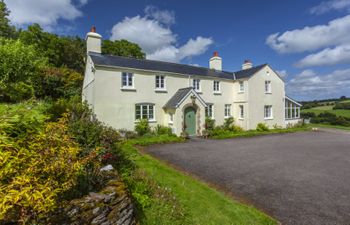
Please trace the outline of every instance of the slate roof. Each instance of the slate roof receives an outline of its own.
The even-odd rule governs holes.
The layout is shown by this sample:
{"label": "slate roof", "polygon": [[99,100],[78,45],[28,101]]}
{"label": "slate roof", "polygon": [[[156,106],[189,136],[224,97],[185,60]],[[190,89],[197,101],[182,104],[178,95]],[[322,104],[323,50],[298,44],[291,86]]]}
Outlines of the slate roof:
{"label": "slate roof", "polygon": [[233,80],[238,79],[249,78],[257,72],[267,64],[260,65],[252,68],[235,72],[219,71],[202,67],[193,66],[181,64],[166,62],[152,60],[138,59],[126,57],[107,55],[102,54],[93,52],[89,52],[89,55],[96,66],[104,66],[119,67],[141,69],[145,70],[158,71],[170,72],[175,73],[186,75],[193,75],[214,77]]}
{"label": "slate roof", "polygon": [[187,88],[182,88],[177,91],[169,100],[163,107],[164,108],[177,108],[178,106],[187,95],[188,97],[189,92],[193,91],[193,93],[197,96],[198,100],[202,102],[205,106],[206,104],[202,98],[194,91],[193,87],[185,87]]}

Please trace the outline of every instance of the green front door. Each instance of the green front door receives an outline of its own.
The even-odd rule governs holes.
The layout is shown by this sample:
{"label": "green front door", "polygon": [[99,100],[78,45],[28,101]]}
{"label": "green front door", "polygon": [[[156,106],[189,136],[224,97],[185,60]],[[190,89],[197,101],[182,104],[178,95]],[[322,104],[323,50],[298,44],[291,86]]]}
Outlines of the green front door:
{"label": "green front door", "polygon": [[193,107],[189,107],[185,109],[185,124],[186,126],[185,131],[186,131],[188,135],[193,136],[191,135],[196,135],[196,112],[194,108]]}

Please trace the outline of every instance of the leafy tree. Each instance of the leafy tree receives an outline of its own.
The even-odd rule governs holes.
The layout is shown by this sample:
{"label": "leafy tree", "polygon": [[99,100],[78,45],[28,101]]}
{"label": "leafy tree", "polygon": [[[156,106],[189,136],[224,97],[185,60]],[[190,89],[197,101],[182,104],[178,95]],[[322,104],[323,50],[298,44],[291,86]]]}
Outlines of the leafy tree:
{"label": "leafy tree", "polygon": [[10,25],[10,22],[8,18],[10,12],[7,8],[5,2],[4,4],[4,0],[0,0],[0,37],[10,38],[14,38],[16,35],[16,31],[15,27]]}
{"label": "leafy tree", "polygon": [[341,96],[340,99],[343,100],[347,99],[347,97],[345,96]]}
{"label": "leafy tree", "polygon": [[33,46],[23,44],[20,40],[0,39],[0,100],[5,101],[11,102],[15,102],[30,98],[33,96],[34,92],[33,84],[36,77],[41,70],[46,64],[46,58],[41,55]]}
{"label": "leafy tree", "polygon": [[145,59],[145,53],[141,51],[143,50],[136,44],[130,42],[126,40],[115,40],[117,41],[104,40],[102,43],[102,53],[105,54],[109,54],[113,55],[129,57],[141,59]]}
{"label": "leafy tree", "polygon": [[78,37],[61,37],[57,35],[46,32],[37,24],[32,24],[34,25],[29,26],[27,30],[21,31],[19,36],[20,40],[29,45],[33,45],[48,58],[49,64],[55,67],[66,67],[70,69],[76,70],[78,72],[83,73],[84,69],[85,45],[85,41]]}

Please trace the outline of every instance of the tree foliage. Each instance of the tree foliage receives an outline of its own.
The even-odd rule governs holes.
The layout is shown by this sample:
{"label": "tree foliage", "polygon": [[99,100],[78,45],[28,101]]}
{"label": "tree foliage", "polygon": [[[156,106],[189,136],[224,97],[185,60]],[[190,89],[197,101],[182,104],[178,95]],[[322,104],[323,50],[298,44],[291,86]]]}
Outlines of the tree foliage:
{"label": "tree foliage", "polygon": [[136,44],[130,42],[126,40],[115,40],[117,41],[104,40],[102,44],[102,53],[104,54],[108,54],[120,56],[136,58],[141,59],[145,59],[145,53],[141,51],[143,50]]}
{"label": "tree foliage", "polygon": [[32,46],[23,44],[20,40],[14,40],[0,39],[0,100],[5,101],[9,101],[14,102],[23,100],[31,98],[34,94],[33,83],[36,77],[40,72],[45,65],[47,61],[45,57]]}
{"label": "tree foliage", "polygon": [[9,11],[6,6],[6,5],[3,0],[0,0],[0,37],[10,38],[14,38],[16,35],[16,31],[15,27],[10,25],[10,22],[8,18],[10,12]]}

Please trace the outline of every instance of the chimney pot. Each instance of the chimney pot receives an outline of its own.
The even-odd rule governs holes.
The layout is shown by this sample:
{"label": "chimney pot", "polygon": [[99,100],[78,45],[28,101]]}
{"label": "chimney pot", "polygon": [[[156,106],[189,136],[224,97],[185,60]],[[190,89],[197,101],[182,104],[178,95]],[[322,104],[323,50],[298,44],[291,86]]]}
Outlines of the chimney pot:
{"label": "chimney pot", "polygon": [[92,26],[90,31],[94,33],[96,33],[96,27],[94,26]]}
{"label": "chimney pot", "polygon": [[219,55],[217,51],[216,51],[213,53],[213,57],[218,57]]}

